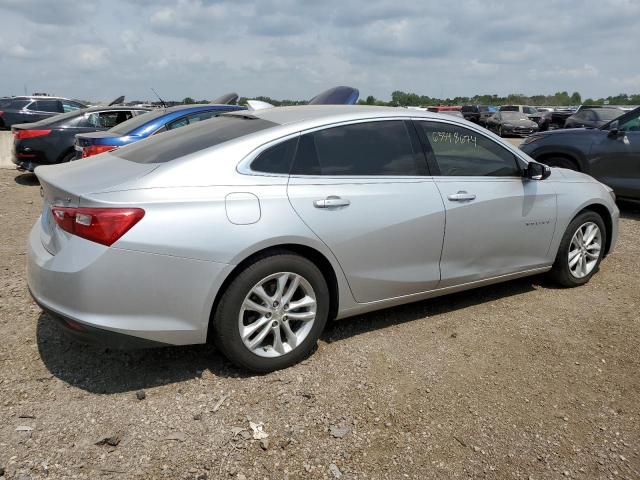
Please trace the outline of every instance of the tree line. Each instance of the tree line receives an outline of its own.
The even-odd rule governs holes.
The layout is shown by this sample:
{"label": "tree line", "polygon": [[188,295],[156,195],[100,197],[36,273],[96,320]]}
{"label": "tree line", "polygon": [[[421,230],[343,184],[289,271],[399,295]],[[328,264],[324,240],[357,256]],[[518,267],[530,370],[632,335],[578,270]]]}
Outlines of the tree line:
{"label": "tree line", "polygon": [[[474,104],[487,105],[522,104],[540,106],[576,106],[581,104],[600,105],[608,104],[613,105],[640,105],[640,94],[628,94],[624,93],[604,98],[589,98],[583,99],[579,92],[574,92],[570,94],[566,91],[557,92],[552,95],[527,95],[515,93],[504,96],[493,94],[478,95],[470,97],[458,96],[451,98],[437,98],[399,90],[392,92],[390,101],[378,99],[371,95],[359,100],[357,104],[366,105],[393,106],[425,106]],[[303,100],[277,99],[266,96],[258,96],[256,97],[239,97],[238,105],[244,105],[249,99],[264,101],[276,106],[282,106],[301,105],[307,102]],[[189,96],[181,101],[167,101],[167,105],[205,103],[210,100],[195,100]]]}

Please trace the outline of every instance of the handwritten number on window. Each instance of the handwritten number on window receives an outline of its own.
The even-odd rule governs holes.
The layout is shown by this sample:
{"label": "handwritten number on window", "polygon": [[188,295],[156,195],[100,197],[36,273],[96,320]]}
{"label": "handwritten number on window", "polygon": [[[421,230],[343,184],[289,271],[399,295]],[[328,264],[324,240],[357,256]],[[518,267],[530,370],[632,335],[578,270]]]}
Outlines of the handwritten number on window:
{"label": "handwritten number on window", "polygon": [[432,141],[435,143],[446,143],[462,145],[468,144],[477,147],[477,137],[473,135],[465,134],[463,135],[456,132],[435,131],[437,132],[432,132]]}

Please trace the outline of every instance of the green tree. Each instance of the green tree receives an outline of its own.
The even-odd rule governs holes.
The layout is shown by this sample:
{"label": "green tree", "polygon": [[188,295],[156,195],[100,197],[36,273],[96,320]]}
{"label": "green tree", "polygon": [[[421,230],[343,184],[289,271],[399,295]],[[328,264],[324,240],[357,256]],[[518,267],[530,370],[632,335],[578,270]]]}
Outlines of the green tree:
{"label": "green tree", "polygon": [[582,104],[582,100],[581,96],[579,92],[573,92],[570,98],[571,104],[574,105],[578,105]]}
{"label": "green tree", "polygon": [[193,104],[195,103],[194,99],[190,97],[187,97],[183,99],[182,103],[185,104]]}

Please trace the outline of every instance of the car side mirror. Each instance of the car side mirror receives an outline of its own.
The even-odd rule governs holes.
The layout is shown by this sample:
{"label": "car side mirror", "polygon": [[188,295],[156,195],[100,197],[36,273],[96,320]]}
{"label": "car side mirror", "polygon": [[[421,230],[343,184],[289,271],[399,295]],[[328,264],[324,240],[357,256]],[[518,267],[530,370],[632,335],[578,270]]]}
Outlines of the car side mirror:
{"label": "car side mirror", "polygon": [[619,130],[619,122],[615,119],[609,126],[609,130],[607,136],[612,139],[615,139],[624,137],[625,132]]}
{"label": "car side mirror", "polygon": [[526,178],[533,180],[544,180],[551,175],[551,169],[546,165],[536,162],[530,162],[527,167],[524,173]]}

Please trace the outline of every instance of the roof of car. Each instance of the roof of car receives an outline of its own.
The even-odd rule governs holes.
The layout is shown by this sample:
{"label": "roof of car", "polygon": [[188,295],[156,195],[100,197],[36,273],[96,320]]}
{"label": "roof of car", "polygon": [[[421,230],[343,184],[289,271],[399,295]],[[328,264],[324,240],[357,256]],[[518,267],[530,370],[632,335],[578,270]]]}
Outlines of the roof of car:
{"label": "roof of car", "polygon": [[332,117],[337,121],[355,120],[360,118],[393,117],[411,117],[442,118],[438,113],[395,107],[344,105],[299,105],[301,106],[277,107],[254,111],[239,111],[226,114],[260,118],[278,124],[283,125],[318,120],[325,122]]}
{"label": "roof of car", "polygon": [[170,107],[165,108],[163,112],[170,113],[168,112],[180,111],[185,109],[194,108],[201,108],[206,107],[210,108],[214,107],[221,107],[222,109],[231,108],[235,107],[235,105],[223,104],[213,104],[207,103],[209,104],[187,104],[177,105]]}
{"label": "roof of car", "polygon": [[21,95],[23,96],[5,97],[6,98],[18,99],[29,100],[35,100],[39,99],[46,100],[71,100],[65,97],[52,96],[34,95],[26,95],[28,96]]}

